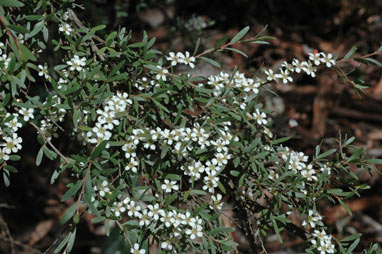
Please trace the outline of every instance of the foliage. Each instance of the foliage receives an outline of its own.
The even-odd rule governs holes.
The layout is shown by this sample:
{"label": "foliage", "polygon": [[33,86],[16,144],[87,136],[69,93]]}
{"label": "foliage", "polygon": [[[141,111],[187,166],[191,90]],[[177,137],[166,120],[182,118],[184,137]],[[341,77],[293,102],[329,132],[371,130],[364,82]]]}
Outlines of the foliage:
{"label": "foliage", "polygon": [[[225,224],[223,217],[230,202],[237,216],[230,219],[247,235],[253,253],[262,251],[262,239],[272,232],[282,241],[281,232],[299,229],[299,236],[307,242],[306,253],[351,253],[358,244],[360,234],[337,240],[328,233],[316,206],[317,201],[324,199],[340,204],[351,213],[343,201],[369,186],[357,184],[357,176],[349,168],[351,164],[367,170],[380,161],[369,160],[367,150],[350,145],[354,138],[339,141],[339,148],[322,152],[318,144],[313,158],[282,145],[289,138],[277,137],[269,130],[270,122],[259,100],[260,91],[273,81],[285,83],[293,82],[293,75],[307,74],[314,77],[320,68],[332,68],[346,79],[346,75],[335,63],[351,60],[381,65],[369,56],[353,59],[354,48],[339,62],[329,53],[311,52],[307,61],[284,62],[280,70],[262,69],[252,78],[248,78],[236,68],[231,72],[208,77],[191,77],[187,72],[177,73],[174,68],[181,63],[193,69],[198,62],[203,61],[221,69],[220,64],[206,55],[225,50],[246,54],[231,46],[239,43],[267,44],[271,37],[258,35],[247,39],[248,26],[230,40],[226,35],[212,48],[199,53],[199,40],[193,52],[171,52],[165,54],[153,48],[155,41],[144,32],[142,42],[132,42],[132,33],[123,28],[102,36],[98,35],[105,29],[104,25],[88,28],[75,15],[76,4],[71,1],[54,2],[46,0],[25,2],[1,0],[0,15],[2,25],[0,51],[1,140],[0,161],[5,185],[10,185],[10,175],[17,172],[11,162],[22,159],[16,154],[22,147],[22,137],[18,136],[18,130],[27,123],[35,128],[42,149],[36,152],[36,166],[46,159],[58,161],[60,166],[52,172],[51,184],[62,174],[68,173],[73,176],[61,201],[75,200],[62,218],[61,223],[72,221],[71,230],[56,249],[55,253],[69,253],[75,241],[76,227],[84,213],[94,214],[93,223],[104,223],[106,232],[110,234],[111,225],[116,224],[127,241],[122,245],[133,253],[145,253],[150,246],[157,245],[161,253],[224,253],[234,251],[238,244],[232,240],[231,234],[236,228]],[[65,155],[55,147],[54,140],[60,137],[68,139],[75,145]],[[57,63],[46,63],[42,61],[44,53],[57,55]],[[301,227],[294,224],[288,217],[291,213],[300,215]],[[378,253],[374,244],[366,253]],[[356,89],[363,89],[362,85],[353,83]],[[346,190],[340,189],[343,184],[347,186]]]}

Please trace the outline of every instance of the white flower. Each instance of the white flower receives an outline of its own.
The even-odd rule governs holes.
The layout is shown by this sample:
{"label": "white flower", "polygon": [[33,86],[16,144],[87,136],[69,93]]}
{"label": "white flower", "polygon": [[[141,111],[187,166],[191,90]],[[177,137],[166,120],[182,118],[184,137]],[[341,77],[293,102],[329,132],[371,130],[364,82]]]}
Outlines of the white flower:
{"label": "white flower", "polygon": [[173,248],[172,244],[172,240],[170,239],[168,239],[164,241],[161,243],[161,249],[170,250],[174,249]]}
{"label": "white flower", "polygon": [[301,171],[302,176],[307,180],[310,181],[317,181],[318,179],[316,175],[315,177],[315,170],[313,169],[311,163],[307,168]]}
{"label": "white flower", "polygon": [[59,28],[60,33],[61,32],[64,32],[65,34],[70,35],[70,34],[72,31],[73,30],[69,24],[65,23],[63,24],[61,24]]}
{"label": "white flower", "polygon": [[64,21],[68,20],[69,16],[69,14],[67,10],[66,12],[64,12],[61,16],[61,17]]}
{"label": "white flower", "polygon": [[203,229],[201,225],[199,224],[195,218],[192,218],[191,223],[190,222],[191,229],[186,229],[186,234],[189,235],[191,240],[193,240],[197,238],[197,237],[199,238],[203,236],[203,232],[202,231]]}
{"label": "white flower", "polygon": [[28,108],[30,109],[24,108],[22,108],[18,111],[21,116],[23,116],[24,121],[29,121],[29,119],[33,119],[34,117],[33,112],[34,114],[34,109]]}
{"label": "white flower", "polygon": [[159,217],[163,212],[164,211],[159,208],[159,204],[158,203],[153,206],[154,205],[148,205],[149,210],[148,215],[149,216],[155,220],[159,220]]}
{"label": "white flower", "polygon": [[331,168],[329,167],[325,164],[326,165],[323,165],[320,169],[321,172],[327,172],[328,175],[332,174],[331,173]]}
{"label": "white flower", "polygon": [[137,203],[136,205],[135,201],[130,201],[130,202],[127,206],[128,212],[128,216],[132,217],[133,216],[138,217],[136,218],[141,218],[142,215],[141,214],[139,211],[141,210],[141,208]]}
{"label": "white flower", "polygon": [[3,138],[6,143],[1,145],[5,146],[3,150],[3,152],[7,153],[8,154],[15,153],[22,148],[21,144],[22,142],[22,138],[17,136],[17,134],[15,133],[13,133],[12,137],[5,137]]}
{"label": "white flower", "polygon": [[267,76],[267,80],[270,81],[277,81],[277,79],[276,75],[273,71],[272,69],[269,69],[264,71]]}
{"label": "white flower", "polygon": [[328,53],[326,56],[325,53],[321,52],[320,55],[321,53],[322,58],[320,59],[323,64],[324,62],[329,69],[333,64],[334,67],[335,63],[335,60],[331,58],[333,57],[331,53]]}
{"label": "white flower", "polygon": [[170,61],[171,61],[171,65],[174,66],[178,64],[179,63],[183,63],[184,55],[180,52],[179,51],[176,55],[174,52],[170,52],[168,57],[165,58]]}
{"label": "white flower", "polygon": [[114,202],[114,207],[113,207],[110,209],[114,212],[115,216],[119,217],[121,214],[122,213],[126,211],[126,209],[123,202]]}
{"label": "white flower", "polygon": [[217,209],[217,210],[221,210],[223,205],[222,199],[222,195],[220,194],[215,195],[217,196],[212,195],[211,198],[213,207]]}
{"label": "white flower", "polygon": [[174,223],[175,219],[173,217],[173,212],[169,211],[167,213],[163,212],[161,215],[163,216],[160,218],[161,223],[162,221],[166,227],[169,227]]}
{"label": "white flower", "polygon": [[134,254],[145,254],[146,252],[146,250],[144,249],[140,249],[140,247],[138,243],[134,243],[134,247],[131,249],[131,253]]}
{"label": "white flower", "polygon": [[139,163],[133,158],[131,158],[129,162],[126,166],[125,169],[126,171],[130,171],[130,170],[135,173],[137,172],[137,168]]}
{"label": "white flower", "polygon": [[105,179],[102,183],[102,185],[101,185],[99,193],[101,197],[103,197],[107,194],[105,193],[110,193],[110,188],[108,187],[108,183]]}
{"label": "white flower", "polygon": [[293,81],[292,77],[289,76],[290,73],[288,69],[283,70],[281,69],[280,68],[280,73],[275,76],[279,79],[281,79],[284,84],[288,84],[286,83],[291,82]]}
{"label": "white flower", "polygon": [[74,55],[74,57],[69,61],[67,61],[67,64],[71,67],[69,68],[71,71],[78,70],[76,71],[80,72],[86,64],[86,59],[87,58],[83,57],[80,59],[78,55]]}
{"label": "white flower", "polygon": [[320,56],[322,56],[318,53],[309,53],[309,58],[315,65],[319,65],[321,63],[321,59]]}
{"label": "white flower", "polygon": [[196,59],[195,58],[194,56],[190,56],[190,54],[187,50],[185,53],[185,55],[183,59],[183,63],[190,66],[192,68],[196,67],[195,66],[194,63]]}
{"label": "white flower", "polygon": [[[18,116],[17,114],[13,114],[13,119],[5,123],[5,125],[12,129],[15,133],[20,127],[21,129],[22,125],[18,120]],[[12,115],[8,113],[6,114],[6,118]]]}
{"label": "white flower", "polygon": [[168,80],[167,79],[168,70],[164,68],[160,67],[162,66],[157,66],[158,70],[156,76],[154,77],[158,80],[162,79],[164,81]]}
{"label": "white flower", "polygon": [[292,63],[293,67],[294,65],[294,70],[296,73],[300,73],[303,67],[303,63],[298,60],[299,59],[294,59]]}
{"label": "white flower", "polygon": [[309,225],[313,228],[315,228],[317,222],[320,222],[322,220],[322,216],[312,210],[309,210],[306,219],[302,222],[302,226],[307,227]]}
{"label": "white flower", "polygon": [[262,125],[266,125],[268,123],[266,119],[266,114],[264,112],[260,112],[258,108],[254,114],[253,112],[253,118],[256,120],[257,124]]}
{"label": "white flower", "polygon": [[48,79],[49,78],[48,67],[46,63],[45,62],[44,66],[42,65],[38,65],[38,67],[40,70],[38,74],[40,76],[44,76],[45,79]]}
{"label": "white flower", "polygon": [[313,66],[311,62],[310,61],[308,62],[303,62],[303,72],[304,70],[306,74],[309,75],[314,78],[316,76],[315,74],[316,68],[314,67]]}
{"label": "white flower", "polygon": [[141,217],[139,220],[139,225],[140,227],[147,226],[151,223],[151,218],[148,214],[147,208],[146,210],[145,208],[142,212]]}
{"label": "white flower", "polygon": [[293,65],[288,63],[289,62],[284,61],[281,65],[281,67],[283,67],[289,72],[293,72],[294,70]]}
{"label": "white flower", "polygon": [[171,181],[167,179],[165,179],[164,182],[164,184],[162,184],[162,191],[163,189],[166,193],[170,193],[173,190],[179,190],[179,186],[177,184],[176,186],[176,181]]}
{"label": "white flower", "polygon": [[3,149],[0,149],[0,160],[2,160],[6,161],[10,159],[9,155],[5,153],[5,148],[1,148]]}

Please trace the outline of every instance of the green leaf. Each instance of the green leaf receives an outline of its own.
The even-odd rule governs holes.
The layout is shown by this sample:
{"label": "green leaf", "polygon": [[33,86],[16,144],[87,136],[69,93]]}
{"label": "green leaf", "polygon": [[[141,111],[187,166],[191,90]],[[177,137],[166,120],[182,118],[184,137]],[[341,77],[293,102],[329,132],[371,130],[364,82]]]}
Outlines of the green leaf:
{"label": "green leaf", "polygon": [[233,227],[220,227],[216,228],[208,232],[209,235],[212,235],[220,233],[227,233],[234,232],[236,229]]}
{"label": "green leaf", "polygon": [[136,42],[138,43],[134,43],[127,46],[127,47],[132,48],[136,48],[145,47],[147,43],[148,42]]}
{"label": "green leaf", "polygon": [[89,30],[93,33],[97,32],[95,31],[104,30],[106,27],[106,25],[99,25],[97,26],[92,28]]}
{"label": "green leaf", "polygon": [[3,170],[3,178],[5,186],[8,187],[10,185],[9,172],[5,170]]}
{"label": "green leaf", "polygon": [[79,204],[78,203],[77,201],[76,203],[75,203],[69,208],[61,219],[60,222],[62,224],[64,224],[72,218]]}
{"label": "green leaf", "polygon": [[352,213],[350,209],[342,200],[338,198],[339,199],[337,199],[342,207],[347,211],[350,216],[352,216]]}
{"label": "green leaf", "polygon": [[242,51],[238,49],[230,47],[227,47],[224,49],[232,51],[244,56],[244,57],[248,58],[248,55],[246,54]]}
{"label": "green leaf", "polygon": [[22,26],[9,24],[8,27],[9,28],[14,31],[19,33],[23,33],[24,34],[30,32],[29,30],[23,27]]}
{"label": "green leaf", "polygon": [[355,46],[353,46],[345,56],[343,59],[344,60],[346,60],[353,56],[356,51],[358,48]]}
{"label": "green leaf", "polygon": [[273,145],[285,142],[293,137],[285,137],[275,140],[274,140],[270,143]]}
{"label": "green leaf", "polygon": [[16,168],[10,165],[4,165],[4,169],[5,169],[12,173],[17,173],[18,171]]}
{"label": "green leaf", "polygon": [[372,158],[373,159],[369,159],[368,162],[372,164],[382,164],[382,159]]}
{"label": "green leaf", "polygon": [[222,46],[228,41],[229,37],[228,35],[224,35],[221,39],[219,39],[215,45],[215,49],[218,49]]}
{"label": "green leaf", "polygon": [[99,212],[91,200],[89,193],[85,191],[84,197],[85,201],[87,204],[89,208],[95,216],[100,216]]}
{"label": "green leaf", "polygon": [[226,194],[226,190],[223,184],[219,181],[218,183],[218,187],[222,193]]}
{"label": "green leaf", "polygon": [[359,237],[358,239],[355,240],[350,246],[347,250],[347,252],[348,254],[352,254],[354,249],[356,248],[360,241]]}
{"label": "green leaf", "polygon": [[92,223],[94,224],[99,223],[105,220],[105,217],[101,216],[97,217],[96,217],[91,220]]}
{"label": "green leaf", "polygon": [[95,149],[91,155],[90,160],[93,160],[99,156],[100,154],[105,148],[107,144],[107,140],[105,140],[101,142]]}
{"label": "green leaf", "polygon": [[80,180],[75,184],[65,193],[61,199],[61,201],[65,201],[66,200],[70,197],[75,195],[82,186],[83,184],[83,180]]}
{"label": "green leaf", "polygon": [[167,206],[171,204],[171,203],[175,201],[178,195],[179,194],[175,193],[174,194],[167,196],[165,200],[165,205]]}
{"label": "green leaf", "polygon": [[317,161],[319,159],[322,159],[336,152],[338,150],[334,149],[331,149],[323,153],[316,157]]}
{"label": "green leaf", "polygon": [[11,7],[22,7],[25,5],[21,2],[16,0],[0,0],[0,6]]}
{"label": "green leaf", "polygon": [[43,155],[43,147],[41,147],[37,155],[36,160],[36,166],[39,166],[41,163]]}
{"label": "green leaf", "polygon": [[381,68],[382,68],[382,63],[376,60],[377,59],[369,58],[365,58],[366,60],[376,65]]}
{"label": "green leaf", "polygon": [[33,53],[25,46],[21,44],[20,46],[19,44],[19,47],[21,51],[21,56],[23,59],[27,59],[28,61],[28,59],[32,61],[37,61],[37,60]]}
{"label": "green leaf", "polygon": [[217,62],[216,61],[206,57],[201,56],[203,57],[200,57],[201,59],[214,66],[218,68],[221,68],[221,65]]}
{"label": "green leaf", "polygon": [[67,253],[70,253],[73,247],[75,238],[76,238],[76,228],[74,228],[74,230],[71,235],[69,241],[67,251]]}
{"label": "green leaf", "polygon": [[42,148],[45,155],[47,157],[51,160],[52,160],[56,159],[57,155],[57,154],[45,146],[42,147]]}
{"label": "green leaf", "polygon": [[62,241],[55,250],[54,253],[59,253],[64,247],[68,241],[71,234],[69,232],[68,234]]}
{"label": "green leaf", "polygon": [[249,26],[248,26],[244,28],[237,34],[232,38],[231,43],[234,43],[238,41],[244,37],[246,35],[250,28]]}
{"label": "green leaf", "polygon": [[195,43],[195,48],[193,54],[195,56],[199,48],[200,44],[200,38],[198,38],[196,44]]}
{"label": "green leaf", "polygon": [[230,174],[235,177],[236,177],[241,173],[238,171],[234,170],[230,170]]}
{"label": "green leaf", "polygon": [[50,182],[50,184],[53,184],[60,174],[60,171],[57,170],[56,169],[52,175]]}
{"label": "green leaf", "polygon": [[353,235],[352,235],[340,240],[340,242],[345,242],[352,241],[361,237],[362,235],[362,233],[358,233]]}

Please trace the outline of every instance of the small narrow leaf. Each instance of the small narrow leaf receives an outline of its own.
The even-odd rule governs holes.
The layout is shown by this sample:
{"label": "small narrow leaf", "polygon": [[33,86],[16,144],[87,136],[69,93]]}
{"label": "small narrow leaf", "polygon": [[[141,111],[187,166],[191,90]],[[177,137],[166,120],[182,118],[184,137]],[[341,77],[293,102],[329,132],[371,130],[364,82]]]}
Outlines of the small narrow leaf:
{"label": "small narrow leaf", "polygon": [[214,66],[218,68],[221,68],[221,65],[217,62],[216,61],[206,57],[200,57],[201,59]]}
{"label": "small narrow leaf", "polygon": [[75,203],[69,208],[61,219],[60,222],[62,224],[64,224],[72,218],[78,206],[78,203],[77,202]]}
{"label": "small narrow leaf", "polygon": [[99,156],[100,154],[105,148],[107,144],[107,141],[105,140],[101,142],[95,149],[91,155],[90,160],[93,160]]}
{"label": "small narrow leaf", "polygon": [[348,53],[347,53],[343,59],[346,60],[353,56],[357,49],[356,45],[355,47],[354,45]]}
{"label": "small narrow leaf", "polygon": [[65,193],[61,199],[61,201],[65,201],[66,200],[70,197],[75,195],[82,186],[83,182],[83,180],[80,180],[75,184]]}
{"label": "small narrow leaf", "polygon": [[248,26],[244,28],[237,34],[232,38],[231,43],[234,43],[238,41],[244,37],[246,35],[250,28],[249,26]]}
{"label": "small narrow leaf", "polygon": [[0,6],[11,7],[22,7],[25,5],[21,2],[16,0],[0,0]]}

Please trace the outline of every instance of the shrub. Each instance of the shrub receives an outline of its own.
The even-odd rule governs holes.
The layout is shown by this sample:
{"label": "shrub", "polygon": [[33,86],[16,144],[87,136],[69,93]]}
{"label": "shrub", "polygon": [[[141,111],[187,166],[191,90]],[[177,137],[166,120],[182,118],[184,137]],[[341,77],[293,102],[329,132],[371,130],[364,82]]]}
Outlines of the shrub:
{"label": "shrub", "polygon": [[[350,163],[367,170],[380,160],[369,160],[366,150],[351,145],[354,137],[339,142],[340,148],[322,152],[318,144],[313,158],[282,145],[289,137],[277,137],[270,131],[268,113],[259,102],[260,91],[272,82],[291,83],[295,75],[309,75],[314,78],[321,68],[331,68],[347,77],[336,65],[336,58],[331,53],[311,52],[305,61],[284,62],[279,71],[262,68],[252,77],[247,77],[236,69],[207,77],[192,77],[186,72],[178,73],[173,70],[176,65],[185,65],[192,69],[201,60],[220,68],[220,64],[206,55],[218,51],[229,50],[245,54],[231,46],[238,43],[252,43],[265,44],[272,37],[258,35],[251,38],[245,38],[250,27],[245,28],[230,40],[225,36],[212,48],[199,53],[199,40],[193,52],[174,52],[164,53],[152,48],[156,38],[149,39],[145,32],[141,42],[131,43],[132,35],[124,27],[100,37],[104,25],[88,28],[77,18],[72,1],[53,2],[44,0],[22,2],[6,0],[0,2],[1,33],[4,43],[0,43],[1,93],[1,138],[0,161],[5,185],[10,185],[10,174],[16,172],[11,162],[22,159],[17,154],[22,147],[23,138],[18,135],[19,128],[28,124],[35,128],[41,147],[36,153],[36,166],[40,165],[44,157],[59,163],[52,175],[51,184],[64,172],[73,176],[61,201],[74,200],[62,219],[62,223],[72,221],[70,231],[56,249],[56,253],[69,253],[73,247],[77,224],[84,213],[94,214],[93,223],[104,223],[106,234],[110,234],[110,226],[115,223],[122,233],[133,253],[147,253],[149,246],[157,245],[161,253],[222,253],[235,251],[238,244],[231,237],[235,223],[245,233],[253,253],[263,251],[262,238],[274,232],[280,241],[282,230],[293,232],[306,241],[306,253],[351,253],[359,241],[359,234],[342,239],[334,239],[327,231],[316,205],[318,200],[325,199],[340,203],[350,212],[343,201],[369,186],[357,184],[357,176],[349,170]],[[73,145],[65,155],[54,144],[59,137],[69,139]],[[231,203],[235,214],[232,225],[225,225],[223,218],[227,207],[226,203]],[[48,64],[42,60],[52,47],[57,62]],[[291,212],[301,217],[301,227],[288,219]],[[339,179],[347,187],[344,192],[332,179]],[[352,59],[354,48],[341,61]],[[378,245],[373,245],[366,253],[375,253]],[[374,62],[369,58],[359,58],[363,61]],[[362,89],[362,85],[353,83],[355,88]]]}

